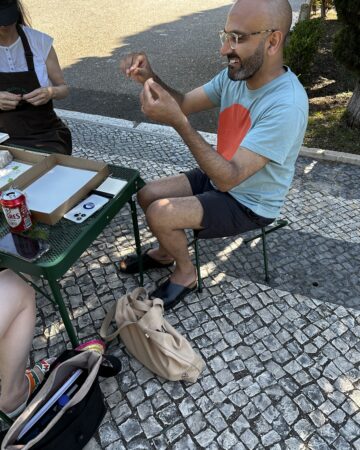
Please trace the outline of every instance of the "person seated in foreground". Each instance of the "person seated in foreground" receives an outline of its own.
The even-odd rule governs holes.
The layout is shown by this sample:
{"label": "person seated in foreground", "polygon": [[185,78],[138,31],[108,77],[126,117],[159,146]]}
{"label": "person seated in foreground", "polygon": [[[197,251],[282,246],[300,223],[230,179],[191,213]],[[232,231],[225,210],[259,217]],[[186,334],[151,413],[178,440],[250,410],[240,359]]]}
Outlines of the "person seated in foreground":
{"label": "person seated in foreground", "polygon": [[0,410],[14,420],[25,409],[27,400],[36,387],[41,383],[54,358],[44,359],[35,364],[34,368],[26,370],[28,358],[32,343],[35,325],[35,292],[28,284],[10,269],[0,271],[0,377],[1,381]]}
{"label": "person seated in foreground", "polygon": [[[43,359],[36,363],[32,369],[26,369],[28,359],[33,339],[36,318],[35,293],[34,289],[25,282],[19,275],[8,269],[0,269],[0,378],[1,382],[0,403],[0,411],[4,412],[8,417],[14,419],[22,413],[30,396],[43,380],[46,373],[56,358],[55,357]],[[83,343],[76,347],[77,351],[94,351],[104,354],[105,344],[101,339],[93,339]]]}
{"label": "person seated in foreground", "polygon": [[21,0],[0,0],[0,132],[8,133],[11,139],[4,141],[6,145],[16,145],[36,148],[70,155],[72,151],[72,142],[70,130],[57,116],[53,108],[52,99],[64,99],[69,93],[55,50],[52,45],[53,39],[49,36],[28,26]]}
{"label": "person seated in foreground", "polygon": [[[292,18],[291,6],[287,0],[237,0],[231,8],[224,29],[220,33],[221,55],[227,58],[229,66],[204,85],[183,95],[166,85],[153,71],[145,54],[141,53],[128,55],[120,63],[123,74],[144,85],[140,97],[142,111],[151,119],[173,127],[182,138],[196,160],[199,167],[184,173],[150,182],[138,192],[138,201],[145,213],[148,226],[159,243],[159,247],[148,250],[143,256],[144,269],[167,267],[177,263],[171,276],[152,293],[152,297],[163,298],[165,309],[174,306],[190,292],[196,289],[196,271],[189,255],[185,229],[197,230],[199,239],[231,236],[270,224],[278,216],[294,174],[296,160],[303,140],[308,118],[308,100],[304,89],[295,75],[283,63],[283,51],[285,39],[290,29]],[[187,118],[189,114],[212,108],[220,105],[217,146],[216,152],[192,127]],[[120,271],[134,273],[139,270],[137,257],[133,255],[120,262]]]}

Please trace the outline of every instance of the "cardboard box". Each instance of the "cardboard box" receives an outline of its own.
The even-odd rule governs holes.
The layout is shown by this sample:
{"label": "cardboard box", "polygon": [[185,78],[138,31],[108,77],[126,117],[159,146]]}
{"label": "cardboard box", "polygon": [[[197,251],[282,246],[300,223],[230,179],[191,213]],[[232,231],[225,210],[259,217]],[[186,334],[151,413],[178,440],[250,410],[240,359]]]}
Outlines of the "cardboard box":
{"label": "cardboard box", "polygon": [[[41,161],[49,155],[45,154],[41,154],[41,153],[28,150],[20,149],[3,145],[0,146],[0,151],[5,150],[9,151],[13,157],[13,161],[16,162],[28,164],[32,166],[36,164]],[[0,186],[0,191],[4,191],[13,186],[16,187],[18,179],[23,175],[20,175],[13,179],[15,180]]]}
{"label": "cardboard box", "polygon": [[[26,192],[27,189],[48,172],[52,170],[57,166],[63,166],[76,169],[82,169],[95,172],[90,179],[51,212],[43,212],[32,209],[30,204],[29,204],[33,217],[37,220],[46,224],[52,225],[57,223],[64,215],[69,210],[87,196],[91,190],[96,188],[109,174],[109,170],[107,164],[97,161],[57,154],[51,154],[43,158],[30,169],[16,179],[16,184],[18,188]],[[46,203],[48,199],[52,199],[57,196],[56,190],[52,189],[52,184],[50,180],[49,185],[44,189],[43,198],[36,199]]]}

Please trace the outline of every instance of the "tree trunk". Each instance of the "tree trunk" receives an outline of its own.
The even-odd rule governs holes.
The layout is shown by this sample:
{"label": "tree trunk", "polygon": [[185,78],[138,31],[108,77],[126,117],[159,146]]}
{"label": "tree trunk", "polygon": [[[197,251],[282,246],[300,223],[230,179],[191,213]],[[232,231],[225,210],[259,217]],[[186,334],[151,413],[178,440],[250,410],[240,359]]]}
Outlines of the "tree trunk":
{"label": "tree trunk", "polygon": [[359,128],[360,130],[360,79],[358,79],[352,96],[347,107],[347,125],[352,128]]}
{"label": "tree trunk", "polygon": [[321,0],[321,18],[325,19],[326,17],[326,0]]}

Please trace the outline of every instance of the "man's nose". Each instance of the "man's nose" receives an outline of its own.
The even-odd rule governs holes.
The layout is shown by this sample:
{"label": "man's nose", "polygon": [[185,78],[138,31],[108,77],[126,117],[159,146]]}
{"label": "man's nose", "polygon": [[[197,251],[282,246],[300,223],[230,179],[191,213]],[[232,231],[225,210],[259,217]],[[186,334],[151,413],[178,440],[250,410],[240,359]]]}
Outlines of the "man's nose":
{"label": "man's nose", "polygon": [[220,53],[222,56],[226,56],[227,55],[233,51],[229,43],[228,39],[227,38],[223,44],[222,44],[220,49]]}

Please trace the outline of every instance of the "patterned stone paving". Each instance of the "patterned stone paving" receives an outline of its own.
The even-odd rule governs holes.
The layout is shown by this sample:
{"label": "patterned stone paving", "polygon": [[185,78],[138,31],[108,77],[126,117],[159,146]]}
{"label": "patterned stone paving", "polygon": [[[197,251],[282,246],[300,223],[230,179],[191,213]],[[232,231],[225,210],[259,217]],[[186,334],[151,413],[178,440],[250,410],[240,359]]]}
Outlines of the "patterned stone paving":
{"label": "patterned stone paving", "polygon": [[[359,265],[360,260],[359,209],[359,167],[299,158],[295,178],[282,213],[290,222],[289,226],[269,236],[271,282],[264,285],[261,243],[257,241],[246,247],[241,238],[201,241],[202,272],[205,286],[202,294],[194,293],[167,315],[167,319],[190,340],[206,361],[206,370],[194,385],[169,382],[155,376],[129,356],[118,341],[110,345],[109,353],[121,357],[123,368],[118,377],[101,382],[109,409],[99,431],[87,446],[87,450],[154,449],[263,449],[360,450],[360,310]],[[61,281],[79,337],[85,339],[95,335],[108,308],[118,297],[137,285],[137,278],[117,273],[115,265],[119,257],[134,250],[130,212],[125,208]],[[146,180],[192,168],[193,160],[180,138],[97,124],[74,119],[68,121],[74,135],[75,155],[98,159],[138,169]],[[32,359],[59,353],[68,341],[58,315],[46,299],[38,297],[38,316]],[[144,279],[148,288],[170,273],[166,269],[149,273]],[[147,246],[153,243],[139,210],[142,243]]]}

